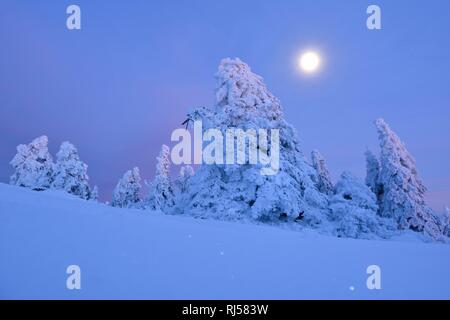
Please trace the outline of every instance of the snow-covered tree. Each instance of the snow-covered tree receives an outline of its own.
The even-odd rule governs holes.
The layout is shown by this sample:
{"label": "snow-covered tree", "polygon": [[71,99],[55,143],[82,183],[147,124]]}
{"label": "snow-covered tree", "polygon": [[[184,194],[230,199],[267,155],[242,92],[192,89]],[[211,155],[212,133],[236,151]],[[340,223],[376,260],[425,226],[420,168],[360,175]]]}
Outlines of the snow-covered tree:
{"label": "snow-covered tree", "polygon": [[170,179],[170,150],[168,146],[162,144],[162,148],[158,157],[157,158],[156,172],[154,181],[151,183],[150,188],[149,195],[147,199],[147,204],[151,209],[156,210],[160,210],[164,212],[169,212],[174,205],[174,195],[172,183]]}
{"label": "snow-covered tree", "polygon": [[91,191],[90,195],[89,200],[96,201],[98,201],[99,197],[99,194],[98,187],[95,185],[93,189]]}
{"label": "snow-covered tree", "polygon": [[[269,141],[274,129],[279,130],[279,172],[272,175],[261,175],[261,169],[267,167],[260,163],[251,165],[247,147],[245,164],[202,164],[190,180],[188,192],[177,199],[177,207],[179,211],[203,217],[212,217],[220,219],[250,219],[278,221],[280,218],[295,219],[302,215],[302,223],[316,225],[323,221],[328,203],[327,197],[318,190],[314,182],[316,175],[314,168],[308,164],[301,150],[295,129],[284,120],[282,107],[278,99],[269,92],[261,77],[253,73],[248,65],[237,59],[223,59],[216,74],[217,84],[215,105],[213,109],[202,107],[190,112],[188,116],[190,123],[201,120],[204,132],[211,128],[218,129],[225,138],[227,129],[232,128],[240,129],[244,131],[266,129]],[[258,150],[270,154],[275,153],[275,149],[270,142],[263,146],[258,138],[257,145]],[[246,139],[247,146],[250,139]]]}
{"label": "snow-covered tree", "polygon": [[10,163],[14,168],[15,172],[10,179],[10,184],[18,186],[30,188],[30,189],[40,191],[50,188],[52,182],[53,168],[54,165],[51,156],[48,151],[48,138],[44,135],[33,140],[30,144],[17,146],[17,153]]}
{"label": "snow-covered tree", "polygon": [[333,193],[333,185],[331,179],[331,177],[323,157],[318,150],[313,150],[311,154],[312,164],[317,173],[317,182],[316,180],[318,190],[323,193],[330,195]]}
{"label": "snow-covered tree", "polygon": [[377,119],[376,124],[379,137],[381,152],[379,182],[381,188],[379,206],[380,204],[380,212],[383,217],[390,217],[394,218],[400,229],[410,229],[424,233],[434,239],[441,239],[443,231],[436,214],[426,204],[424,198],[426,189],[418,175],[415,162],[403,143],[383,119]]}
{"label": "snow-covered tree", "polygon": [[448,237],[450,237],[450,209],[446,206],[445,205],[442,220],[442,224],[444,227],[444,235]]}
{"label": "snow-covered tree", "polygon": [[372,191],[378,197],[380,194],[379,176],[380,172],[380,165],[378,160],[376,156],[369,150],[368,149],[365,153],[366,161],[366,177],[365,182],[366,184]]}
{"label": "snow-covered tree", "polygon": [[378,208],[375,194],[361,181],[348,172],[344,172],[335,187],[335,195],[331,198],[330,205],[331,214],[330,218],[334,225],[333,231],[339,237],[362,238],[368,239],[377,238],[388,238],[393,235],[396,228],[395,222],[391,219],[381,217],[377,215]]}
{"label": "snow-covered tree", "polygon": [[91,197],[91,193],[89,185],[89,178],[87,172],[88,166],[80,160],[77,150],[74,145],[69,142],[63,142],[56,156],[56,161],[53,178],[53,188],[59,190],[63,190],[71,194],[78,196],[83,199],[88,199]]}
{"label": "snow-covered tree", "polygon": [[113,195],[112,201],[111,205],[115,207],[128,208],[132,208],[139,207],[140,199],[139,192],[140,194],[141,186],[140,181],[141,181],[139,169],[136,167],[131,170],[127,171],[124,175],[122,179],[120,179],[117,185],[114,190]]}
{"label": "snow-covered tree", "polygon": [[180,193],[184,193],[187,191],[188,185],[190,179],[194,174],[194,169],[189,165],[185,165],[180,168],[179,176],[177,178],[175,182],[176,187],[178,192]]}

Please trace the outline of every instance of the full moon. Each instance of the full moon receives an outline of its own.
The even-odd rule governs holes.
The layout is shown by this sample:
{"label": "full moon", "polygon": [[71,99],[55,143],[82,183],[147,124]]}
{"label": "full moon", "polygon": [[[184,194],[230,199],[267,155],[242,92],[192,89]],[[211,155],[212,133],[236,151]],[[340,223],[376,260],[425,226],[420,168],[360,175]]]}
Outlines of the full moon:
{"label": "full moon", "polygon": [[301,55],[299,59],[299,65],[302,70],[307,73],[311,73],[316,71],[319,68],[320,64],[320,59],[319,55],[315,52],[311,51],[308,51]]}

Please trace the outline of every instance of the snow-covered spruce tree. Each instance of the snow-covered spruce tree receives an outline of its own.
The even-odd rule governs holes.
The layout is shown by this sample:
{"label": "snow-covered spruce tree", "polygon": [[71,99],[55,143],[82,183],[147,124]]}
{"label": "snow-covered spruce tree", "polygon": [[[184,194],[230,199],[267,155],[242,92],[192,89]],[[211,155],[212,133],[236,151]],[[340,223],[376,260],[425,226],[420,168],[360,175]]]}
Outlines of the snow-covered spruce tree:
{"label": "snow-covered spruce tree", "polygon": [[69,142],[63,142],[56,156],[56,161],[53,178],[52,187],[58,190],[63,190],[71,194],[78,196],[83,199],[88,199],[91,197],[91,193],[89,185],[89,178],[87,172],[88,166],[80,160],[77,150],[74,145]]}
{"label": "snow-covered spruce tree", "polygon": [[444,235],[448,237],[450,237],[450,210],[446,205],[444,208],[444,211],[442,215],[442,223],[444,231]]}
{"label": "snow-covered spruce tree", "polygon": [[89,199],[90,200],[94,201],[98,201],[99,197],[99,195],[98,186],[94,186],[94,187],[91,191],[91,193]]}
{"label": "snow-covered spruce tree", "polygon": [[418,175],[415,162],[398,136],[394,133],[383,119],[378,119],[376,122],[379,138],[381,151],[379,184],[382,188],[380,192],[380,212],[383,217],[390,217],[394,218],[400,229],[411,229],[415,231],[422,232],[433,239],[438,240],[442,238],[443,230],[436,215],[431,208],[426,205],[424,198],[426,189]]}
{"label": "snow-covered spruce tree", "polygon": [[157,161],[155,177],[154,181],[150,185],[150,189],[149,194],[147,200],[147,205],[150,209],[155,210],[160,210],[163,212],[168,213],[174,205],[174,194],[171,180],[170,179],[170,150],[168,146],[162,144],[162,148],[158,157],[157,156]]}
{"label": "snow-covered spruce tree", "polygon": [[323,157],[318,150],[313,150],[311,154],[312,164],[317,173],[317,177],[316,182],[318,190],[323,193],[329,195],[333,194],[333,185],[331,179],[331,177]]}
{"label": "snow-covered spruce tree", "polygon": [[111,205],[115,207],[126,208],[135,208],[139,207],[140,199],[139,192],[140,194],[141,186],[140,181],[141,181],[139,169],[136,167],[131,170],[127,171],[124,175],[122,179],[120,179],[117,185],[114,190]]}
{"label": "snow-covered spruce tree", "polygon": [[344,172],[335,187],[335,194],[330,201],[330,211],[331,209],[330,219],[334,222],[333,233],[339,237],[362,238],[366,239],[381,238],[388,238],[393,235],[396,229],[395,222],[391,219],[380,217],[377,213],[378,208],[375,194],[361,181],[348,172]]}
{"label": "snow-covered spruce tree", "polygon": [[366,161],[366,178],[365,180],[366,184],[378,198],[380,196],[381,188],[379,184],[380,165],[378,160],[376,156],[369,150],[368,149],[365,153]]}
{"label": "snow-covered spruce tree", "polygon": [[[230,220],[251,218],[262,221],[274,221],[301,218],[302,223],[309,225],[319,225],[326,215],[327,197],[317,189],[313,179],[316,175],[314,168],[308,164],[301,150],[295,129],[284,120],[282,107],[278,99],[269,92],[261,77],[251,72],[250,67],[239,59],[223,59],[216,74],[217,84],[215,105],[213,109],[202,107],[188,113],[188,121],[202,121],[203,132],[211,128],[219,129],[225,138],[227,129],[236,128],[244,131],[264,129],[268,131],[267,141],[273,133],[272,129],[278,129],[280,138],[279,163],[279,172],[272,175],[261,175],[261,168],[268,168],[263,164],[250,164],[248,149],[247,147],[245,164],[202,164],[190,180],[188,192],[177,199],[177,210],[196,216]],[[271,143],[262,146],[258,139],[257,147],[268,154],[273,152]],[[250,143],[246,140],[246,146]]]}
{"label": "snow-covered spruce tree", "polygon": [[52,182],[53,168],[54,165],[51,156],[48,151],[48,138],[44,135],[33,140],[30,144],[17,146],[17,153],[10,163],[14,168],[15,172],[10,179],[10,184],[18,186],[30,188],[30,189],[40,191],[50,188]]}
{"label": "snow-covered spruce tree", "polygon": [[177,178],[175,182],[176,190],[179,193],[184,193],[187,191],[188,187],[189,179],[194,175],[194,171],[191,165],[185,165],[180,168],[179,176]]}

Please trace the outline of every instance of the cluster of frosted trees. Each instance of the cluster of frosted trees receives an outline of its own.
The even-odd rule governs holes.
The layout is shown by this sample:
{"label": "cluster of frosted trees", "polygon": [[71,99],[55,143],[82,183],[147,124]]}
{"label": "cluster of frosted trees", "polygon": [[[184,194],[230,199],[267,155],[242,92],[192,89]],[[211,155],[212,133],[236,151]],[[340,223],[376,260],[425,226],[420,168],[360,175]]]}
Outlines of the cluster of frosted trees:
{"label": "cluster of frosted trees", "polygon": [[[212,128],[221,130],[224,136],[226,128],[279,130],[280,146],[279,172],[274,175],[260,175],[261,165],[250,164],[246,154],[246,163],[238,165],[214,164],[200,165],[194,174],[193,167],[183,165],[177,178],[172,181],[170,173],[170,149],[164,144],[158,157],[154,181],[147,183],[149,191],[143,197],[140,173],[138,168],[127,171],[118,183],[113,193],[112,205],[117,207],[157,210],[170,214],[186,214],[197,217],[227,220],[250,220],[268,223],[289,223],[294,226],[316,228],[321,231],[341,237],[364,238],[389,238],[404,230],[413,230],[437,241],[446,241],[450,233],[450,213],[438,214],[428,207],[424,199],[426,189],[419,177],[414,160],[398,137],[381,118],[375,122],[380,144],[379,155],[366,151],[367,176],[364,182],[349,172],[344,172],[337,183],[333,183],[325,161],[319,151],[314,150],[309,161],[303,154],[295,128],[285,121],[281,104],[268,90],[261,77],[251,72],[250,67],[238,59],[223,59],[216,74],[217,86],[214,108],[197,108],[188,114],[188,125],[196,121],[202,121],[204,131]],[[87,184],[86,166],[80,161],[74,147],[69,144],[63,144],[55,166],[47,150],[47,140],[43,136],[27,146],[18,146],[18,154],[12,162],[16,172],[10,182],[37,190],[42,190],[52,186],[86,198],[94,197]],[[271,153],[271,144],[260,146]]]}
{"label": "cluster of frosted trees", "polygon": [[168,146],[163,145],[160,153],[157,159],[155,177],[152,182],[147,183],[149,191],[145,198],[141,199],[142,187],[139,168],[136,167],[126,172],[120,180],[114,190],[112,198],[112,206],[124,208],[136,208],[158,210],[165,212],[170,212],[175,206],[176,196],[187,192],[187,186],[190,178],[194,173],[192,166],[185,166],[181,167],[179,175],[175,181],[172,181],[170,177],[170,150]]}
{"label": "cluster of frosted trees", "polygon": [[315,227],[340,237],[367,238],[388,238],[404,230],[410,229],[422,233],[433,240],[443,240],[449,233],[450,214],[439,215],[429,208],[424,201],[425,188],[420,179],[413,159],[397,136],[382,119],[376,121],[381,151],[379,156],[366,151],[367,175],[364,183],[349,172],[344,172],[337,183],[333,183],[324,159],[317,149],[312,152],[310,162],[302,153],[295,129],[284,120],[282,108],[278,99],[271,94],[259,76],[251,72],[250,67],[238,59],[224,59],[216,76],[217,81],[216,100],[213,108],[198,108],[189,113],[187,122],[202,121],[204,131],[210,128],[220,128],[224,131],[230,127],[244,129],[280,129],[280,172],[272,176],[262,176],[258,165],[201,165],[195,174],[190,166],[182,167],[178,178],[172,182],[170,178],[169,148],[164,145],[157,160],[155,180],[148,184],[150,190],[147,196],[140,200],[141,186],[138,168],[127,172],[117,185],[113,197],[113,205],[121,207],[134,207],[154,209],[173,214],[189,214],[197,217],[236,220],[250,219],[265,222],[291,222],[301,226]]}
{"label": "cluster of frosted trees", "polygon": [[50,189],[61,190],[87,200],[97,200],[98,196],[97,186],[91,189],[89,185],[89,178],[87,174],[87,165],[80,160],[77,150],[74,145],[69,142],[63,142],[56,156],[56,162],[54,162],[52,157],[48,150],[48,139],[45,135],[35,139],[27,145],[20,144],[17,148],[17,154],[10,163],[14,169],[14,173],[11,177],[10,184],[28,188],[33,190],[40,191]]}

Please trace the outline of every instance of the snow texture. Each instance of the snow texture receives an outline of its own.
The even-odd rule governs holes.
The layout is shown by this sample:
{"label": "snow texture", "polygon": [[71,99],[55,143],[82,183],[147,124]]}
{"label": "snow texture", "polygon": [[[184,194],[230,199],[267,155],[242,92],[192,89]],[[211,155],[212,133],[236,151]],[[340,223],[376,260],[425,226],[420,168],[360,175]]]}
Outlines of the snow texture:
{"label": "snow texture", "polygon": [[[22,188],[0,184],[0,299],[251,299],[450,299],[450,245],[424,243],[418,238],[419,234],[410,231],[394,241],[342,239],[319,235],[313,231],[295,232],[267,226],[196,219],[131,209],[120,209],[90,201],[85,201],[74,196],[53,190],[38,193]],[[67,290],[66,285],[68,265],[78,265],[81,270],[81,290]],[[374,264],[381,267],[381,290],[369,290],[366,286],[368,266]]]}

